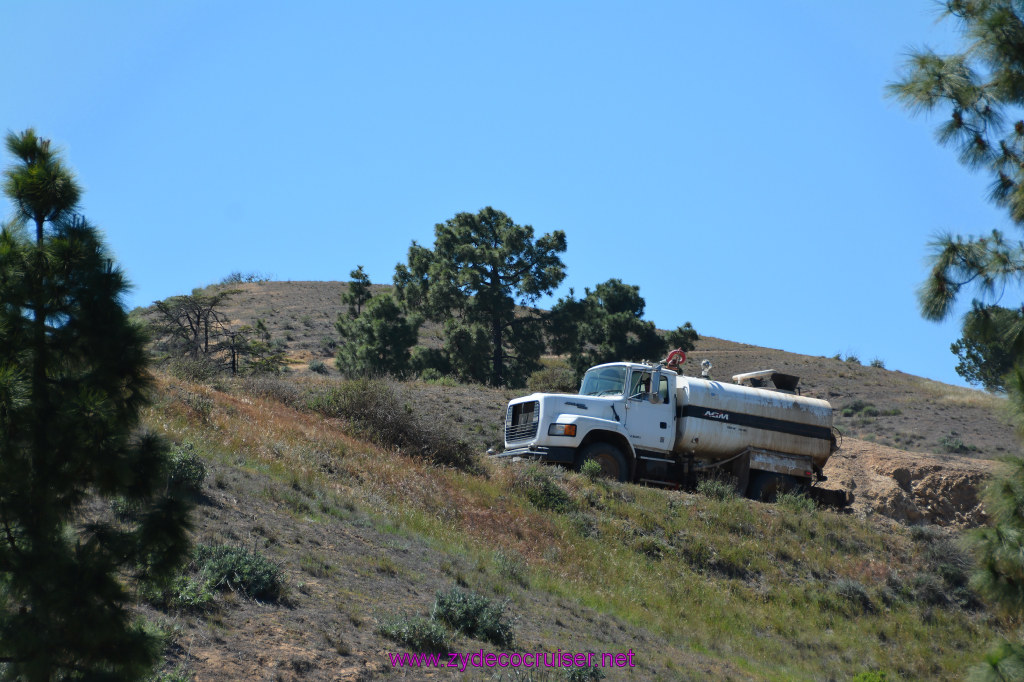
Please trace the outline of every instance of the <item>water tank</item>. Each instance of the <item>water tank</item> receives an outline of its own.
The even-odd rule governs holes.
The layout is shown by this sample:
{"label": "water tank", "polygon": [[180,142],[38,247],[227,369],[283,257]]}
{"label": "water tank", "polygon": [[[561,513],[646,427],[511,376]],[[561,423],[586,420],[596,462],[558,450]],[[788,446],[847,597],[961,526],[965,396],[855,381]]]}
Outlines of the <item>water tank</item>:
{"label": "water tank", "polygon": [[822,467],[836,447],[832,432],[832,408],[827,401],[769,390],[680,376],[677,385],[677,434],[675,450],[679,454],[691,453],[699,459],[723,459],[738,454],[748,447],[752,447],[811,457],[815,465]]}

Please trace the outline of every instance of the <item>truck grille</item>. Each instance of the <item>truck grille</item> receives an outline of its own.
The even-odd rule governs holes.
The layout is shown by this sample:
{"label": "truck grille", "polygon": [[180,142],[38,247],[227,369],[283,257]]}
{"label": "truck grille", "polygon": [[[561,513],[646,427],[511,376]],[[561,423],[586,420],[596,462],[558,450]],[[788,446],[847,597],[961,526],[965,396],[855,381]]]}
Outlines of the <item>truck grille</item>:
{"label": "truck grille", "polygon": [[507,443],[535,438],[538,429],[539,401],[530,401],[508,406],[505,428],[505,439]]}

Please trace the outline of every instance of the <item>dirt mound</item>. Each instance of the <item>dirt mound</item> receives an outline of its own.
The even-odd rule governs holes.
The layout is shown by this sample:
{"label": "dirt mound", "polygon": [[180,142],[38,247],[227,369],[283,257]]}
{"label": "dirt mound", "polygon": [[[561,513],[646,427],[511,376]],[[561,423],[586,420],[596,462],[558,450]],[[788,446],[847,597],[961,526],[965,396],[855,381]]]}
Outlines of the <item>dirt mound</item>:
{"label": "dirt mound", "polygon": [[930,523],[941,526],[972,527],[984,524],[986,517],[979,498],[981,487],[999,466],[999,462],[919,452],[908,452],[870,442],[848,438],[844,441],[843,448],[832,456],[825,468],[829,481],[822,486],[849,490],[853,495],[852,510],[863,515],[879,514],[903,523],[915,524]]}

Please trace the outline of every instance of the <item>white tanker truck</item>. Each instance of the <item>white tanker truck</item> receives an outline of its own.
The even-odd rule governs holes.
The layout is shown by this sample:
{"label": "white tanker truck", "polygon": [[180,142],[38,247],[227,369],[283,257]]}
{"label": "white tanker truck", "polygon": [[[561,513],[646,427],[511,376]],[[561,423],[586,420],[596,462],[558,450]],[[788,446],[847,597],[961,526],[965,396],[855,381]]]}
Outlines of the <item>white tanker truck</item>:
{"label": "white tanker truck", "polygon": [[[812,487],[813,481],[826,479],[822,470],[830,455],[838,449],[829,402],[797,395],[798,378],[770,370],[734,376],[732,384],[682,375],[677,371],[686,354],[676,349],[661,363],[608,363],[587,370],[578,395],[537,393],[510,401],[505,420],[505,450],[497,457],[525,457],[579,468],[587,459],[596,461],[606,475],[620,481],[677,486],[693,486],[698,476],[723,472],[734,478],[739,492],[756,499],[772,499],[778,492],[800,488],[822,503],[841,506],[847,502],[845,492]],[[775,389],[764,388],[770,382]]]}

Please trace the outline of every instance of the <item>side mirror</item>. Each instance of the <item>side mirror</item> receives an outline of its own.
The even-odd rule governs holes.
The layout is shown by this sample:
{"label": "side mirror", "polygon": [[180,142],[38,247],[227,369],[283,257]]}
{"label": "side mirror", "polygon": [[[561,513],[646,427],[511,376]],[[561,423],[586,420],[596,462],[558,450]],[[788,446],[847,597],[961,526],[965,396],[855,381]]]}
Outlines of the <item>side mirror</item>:
{"label": "side mirror", "polygon": [[661,374],[661,365],[658,365],[652,373],[649,396],[649,401],[653,404],[657,404],[661,402],[660,394]]}

